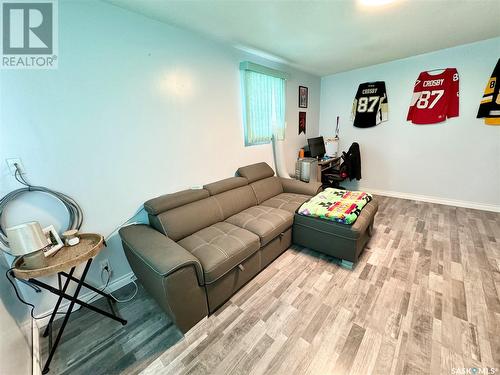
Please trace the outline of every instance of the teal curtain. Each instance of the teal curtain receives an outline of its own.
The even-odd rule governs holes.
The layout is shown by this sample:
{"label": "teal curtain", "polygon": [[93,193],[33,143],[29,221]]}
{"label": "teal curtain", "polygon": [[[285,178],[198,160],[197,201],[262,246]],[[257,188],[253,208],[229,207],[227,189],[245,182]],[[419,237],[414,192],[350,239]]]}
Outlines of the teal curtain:
{"label": "teal curtain", "polygon": [[252,145],[266,143],[270,142],[273,135],[280,140],[284,140],[285,130],[285,79],[249,70],[241,70],[243,106],[243,118],[245,138],[245,145]]}

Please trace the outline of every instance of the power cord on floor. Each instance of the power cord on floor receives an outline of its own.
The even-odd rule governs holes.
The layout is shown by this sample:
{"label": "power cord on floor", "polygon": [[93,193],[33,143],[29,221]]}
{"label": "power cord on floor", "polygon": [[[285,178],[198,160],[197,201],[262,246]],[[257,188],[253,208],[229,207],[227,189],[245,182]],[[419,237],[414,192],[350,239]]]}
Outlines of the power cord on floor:
{"label": "power cord on floor", "polygon": [[[52,315],[52,312],[41,316],[35,316],[34,312],[35,308],[35,305],[24,300],[19,293],[14,282],[11,277],[14,267],[7,270],[5,275],[12,287],[18,300],[22,303],[30,307],[30,316],[35,320],[39,320],[44,319]],[[125,299],[121,300],[116,297],[110,292],[108,293],[111,297],[114,300],[118,303],[123,303],[131,301],[137,295],[138,291],[138,286],[136,282],[132,281],[135,287],[135,290],[131,296]],[[104,267],[101,272],[101,281],[103,271],[106,271],[107,275],[107,279],[105,285],[99,291],[103,292],[108,288],[111,278],[111,274],[108,267]],[[96,299],[101,294],[95,293],[96,294],[87,301],[89,304]],[[66,312],[57,311],[55,315],[61,315],[66,314]]]}
{"label": "power cord on floor", "polygon": [[[14,268],[10,268],[10,269],[6,271],[6,277],[7,279],[11,285],[19,301],[24,304],[30,307],[31,307],[30,314],[32,318],[32,319],[37,320],[44,319],[52,315],[52,313],[49,313],[45,315],[37,317],[34,314],[35,307],[34,305],[30,303],[25,301],[20,295],[13,281],[10,276]],[[65,312],[61,312],[57,311],[56,314],[65,314]]]}
{"label": "power cord on floor", "polygon": [[[111,278],[110,275],[109,275],[104,286],[99,290],[102,292],[104,292],[108,286]],[[92,297],[86,302],[90,304],[93,301],[100,295],[99,293],[95,293],[93,297]],[[101,282],[102,280],[102,269],[101,271]],[[107,269],[107,265],[105,268]]]}
{"label": "power cord on floor", "polygon": [[[124,227],[137,224],[142,224],[136,221],[129,222],[145,209],[142,205],[129,219],[125,221],[114,229],[104,240],[107,241],[120,229]],[[131,301],[137,295],[138,291],[138,285],[133,279],[132,282],[135,286],[135,290],[131,296],[125,299],[121,300],[114,296],[111,291],[107,293],[118,303],[123,303]],[[111,278],[111,272],[106,265],[101,271],[100,278],[101,276],[101,282],[103,282],[103,272],[105,271],[107,274],[106,286],[103,288],[106,289],[108,285]],[[91,297],[93,298],[98,297],[97,296]]]}
{"label": "power cord on floor", "polygon": [[132,282],[134,284],[135,290],[132,295],[128,298],[121,300],[116,297],[111,293],[109,293],[112,298],[118,303],[123,303],[128,302],[135,298],[138,292],[138,286],[137,284],[133,279]]}
{"label": "power cord on floor", "polygon": [[[131,301],[137,295],[138,291],[138,286],[137,284],[133,279],[132,282],[134,284],[135,288],[135,290],[130,297],[121,300],[116,297],[110,292],[108,293],[115,301],[119,303],[123,303]],[[101,271],[101,281],[102,279],[102,274],[104,270],[107,273],[108,277],[107,276],[108,281],[108,283],[111,277],[111,273],[108,267],[104,267]]]}
{"label": "power cord on floor", "polygon": [[[52,313],[49,313],[42,316],[36,317],[34,313],[35,307],[36,306],[24,300],[19,293],[14,282],[11,277],[14,267],[13,267],[6,271],[6,277],[13,289],[18,300],[31,308],[30,313],[31,317],[36,320],[44,319],[52,315]],[[132,282],[134,285],[135,289],[131,296],[124,299],[120,299],[114,296],[112,292],[108,292],[111,298],[118,303],[123,303],[131,301],[137,294],[139,289],[137,284],[133,279]],[[105,284],[100,290],[101,292],[105,292],[109,285],[111,278],[111,272],[107,266],[101,270],[101,281],[103,281],[103,272],[106,272],[107,276]],[[95,293],[87,302],[89,304],[101,295],[99,293]],[[62,312],[57,311],[56,315],[66,314]]]}
{"label": "power cord on floor", "polygon": [[[131,301],[137,295],[138,291],[138,287],[137,283],[133,280],[132,281],[135,287],[135,290],[130,297],[127,298],[122,300],[119,299],[112,294],[112,292],[108,292],[108,293],[112,299],[118,303],[123,303]],[[107,265],[101,269],[101,275],[100,273],[101,281],[104,282],[103,275],[105,271],[107,276],[104,287],[99,291],[103,292],[106,291],[109,285],[111,278],[111,273]],[[96,299],[96,298],[100,296],[99,292],[95,294],[88,302],[89,303]]]}

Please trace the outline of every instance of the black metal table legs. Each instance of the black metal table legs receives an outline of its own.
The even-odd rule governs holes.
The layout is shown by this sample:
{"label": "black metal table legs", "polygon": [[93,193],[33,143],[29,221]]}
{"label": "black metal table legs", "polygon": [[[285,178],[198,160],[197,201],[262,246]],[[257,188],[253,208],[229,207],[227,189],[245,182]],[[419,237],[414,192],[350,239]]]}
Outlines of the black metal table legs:
{"label": "black metal table legs", "polygon": [[[44,331],[43,336],[43,337],[47,337],[48,334],[51,329],[53,321],[56,315],[60,305],[63,299],[63,296],[59,296],[58,300],[55,306],[49,321]],[[59,283],[59,288],[63,294],[64,293],[65,293],[69,284],[70,280],[71,279],[67,278],[63,288],[61,289],[60,285]],[[72,275],[75,269],[75,267],[71,268],[70,273]],[[60,283],[60,276],[58,273],[58,280]]]}
{"label": "black metal table legs", "polygon": [[[49,345],[49,355],[42,371],[43,375],[49,373],[49,367],[75,304],[78,304],[119,322],[123,325],[127,324],[127,321],[116,315],[111,303],[113,300],[110,295],[103,292],[84,282],[93,259],[89,259],[86,264],[84,270],[80,279],[73,276],[75,266],[70,270],[69,274],[65,272],[58,273],[59,283],[59,289],[35,279],[29,279],[29,282],[59,296],[58,300],[51,315],[49,322],[43,334],[44,338],[50,334],[50,340],[52,337],[52,324],[63,299],[69,300],[70,304],[66,313],[62,324],[58,332],[53,345]],[[112,313],[100,309],[77,299],[83,286],[105,297],[110,303]],[[68,287],[71,280],[77,282],[77,287],[74,294],[70,295],[66,293]],[[61,283],[61,276],[67,277],[63,286]]]}

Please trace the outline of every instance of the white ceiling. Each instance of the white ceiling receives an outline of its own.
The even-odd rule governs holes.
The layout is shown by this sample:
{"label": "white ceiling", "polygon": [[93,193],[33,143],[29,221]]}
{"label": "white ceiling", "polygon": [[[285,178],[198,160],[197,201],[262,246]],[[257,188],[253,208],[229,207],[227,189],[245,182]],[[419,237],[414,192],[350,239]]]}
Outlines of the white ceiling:
{"label": "white ceiling", "polygon": [[367,66],[494,37],[500,35],[500,0],[465,1],[449,0],[397,0],[381,6],[368,6],[363,4],[371,0],[305,1],[213,1],[107,0],[113,4],[163,22],[194,31],[231,45],[255,50],[272,55],[297,68],[320,76]]}

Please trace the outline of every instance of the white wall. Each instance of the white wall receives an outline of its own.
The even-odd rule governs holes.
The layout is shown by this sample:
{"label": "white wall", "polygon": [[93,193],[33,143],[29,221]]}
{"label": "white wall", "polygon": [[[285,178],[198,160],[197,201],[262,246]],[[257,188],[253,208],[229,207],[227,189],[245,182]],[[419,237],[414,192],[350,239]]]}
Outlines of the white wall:
{"label": "white wall", "polygon": [[[490,40],[462,46],[329,76],[322,78],[321,89],[320,134],[325,136],[333,133],[336,116],[341,117],[341,147],[346,150],[354,140],[360,144],[362,155],[362,179],[359,184],[346,184],[351,187],[379,190],[403,195],[414,194],[428,199],[487,209],[500,210],[500,127],[486,126],[476,116],[484,88],[500,55],[500,37]],[[435,125],[414,125],[405,121],[414,83],[420,71],[456,66],[460,75],[460,116]],[[375,127],[366,129],[354,128],[350,119],[350,112],[355,93],[361,82],[385,80],[388,95],[389,107],[389,120]]]}
{"label": "white wall", "polygon": [[[59,5],[59,69],[51,71],[1,71],[1,103],[0,149],[1,195],[19,186],[8,173],[4,159],[8,157],[21,157],[31,182],[64,192],[75,198],[83,207],[85,219],[82,231],[108,234],[118,225],[131,216],[144,201],[151,197],[232,176],[239,166],[262,161],[273,164],[271,145],[244,147],[240,98],[239,62],[246,59],[262,63],[262,60],[190,33],[98,1],[62,1]],[[287,85],[287,166],[291,173],[298,148],[305,143],[305,136],[298,136],[298,85],[309,86],[308,136],[317,136],[319,127],[319,106],[320,78],[268,62],[271,67],[287,70],[291,75]],[[34,219],[44,224],[55,223],[57,228],[63,228],[66,215],[61,205],[40,194],[33,194],[12,204],[7,212],[6,225]],[[130,271],[116,235],[97,260],[109,257],[116,279]],[[38,312],[46,311],[55,299],[46,297]],[[95,267],[89,281],[101,284]]]}

